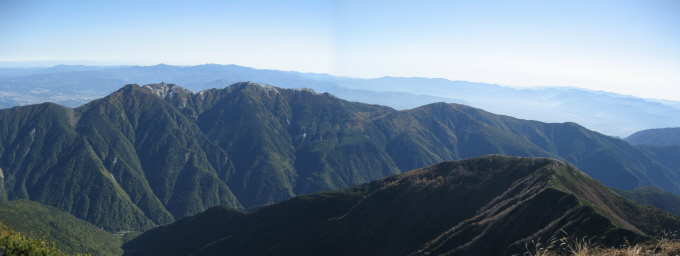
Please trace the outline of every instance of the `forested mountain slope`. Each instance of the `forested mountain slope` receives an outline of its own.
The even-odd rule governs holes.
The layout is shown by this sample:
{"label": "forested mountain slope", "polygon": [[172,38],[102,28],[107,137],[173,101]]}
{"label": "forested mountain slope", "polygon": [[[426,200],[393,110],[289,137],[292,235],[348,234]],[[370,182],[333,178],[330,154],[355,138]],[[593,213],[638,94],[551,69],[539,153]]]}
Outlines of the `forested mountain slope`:
{"label": "forested mountain slope", "polygon": [[74,109],[48,103],[0,110],[0,196],[9,199],[25,198],[54,206],[109,230],[137,229],[167,222],[203,211],[214,205],[225,204],[237,209],[276,202],[295,196],[323,190],[337,190],[440,162],[489,154],[550,157],[568,161],[606,185],[629,190],[642,186],[658,186],[673,193],[680,194],[678,147],[632,146],[624,141],[588,130],[574,123],[542,123],[493,114],[464,105],[436,103],[405,111],[397,111],[388,107],[344,101],[333,96],[302,89],[285,89],[252,83],[238,83],[225,88],[193,92],[172,84],[129,85],[108,96]]}

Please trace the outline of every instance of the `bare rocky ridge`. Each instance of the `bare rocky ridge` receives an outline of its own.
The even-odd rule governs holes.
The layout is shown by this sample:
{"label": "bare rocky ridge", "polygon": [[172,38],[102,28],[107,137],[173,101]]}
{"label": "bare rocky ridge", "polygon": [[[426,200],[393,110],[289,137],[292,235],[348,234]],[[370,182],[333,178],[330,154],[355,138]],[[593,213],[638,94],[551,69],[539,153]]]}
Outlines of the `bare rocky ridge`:
{"label": "bare rocky ridge", "polygon": [[177,84],[171,84],[162,83],[158,84],[149,84],[142,87],[142,88],[150,90],[154,94],[164,99],[168,98],[172,99],[176,95],[179,93],[191,95],[195,94],[193,91],[186,89],[176,85]]}

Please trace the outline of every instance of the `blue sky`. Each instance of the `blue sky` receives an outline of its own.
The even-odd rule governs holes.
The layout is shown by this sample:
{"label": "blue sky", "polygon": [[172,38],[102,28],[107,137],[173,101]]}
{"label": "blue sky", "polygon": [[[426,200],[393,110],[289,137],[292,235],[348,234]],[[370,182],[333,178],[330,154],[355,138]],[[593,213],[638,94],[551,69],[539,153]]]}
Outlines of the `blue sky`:
{"label": "blue sky", "polygon": [[387,76],[418,77],[438,77],[513,86],[572,86],[651,98],[680,100],[680,1],[324,1],[36,1],[0,0],[0,65],[32,65],[53,59],[67,64],[152,65],[160,63],[178,65],[195,65],[208,63],[233,64],[258,68],[299,71],[368,78]]}

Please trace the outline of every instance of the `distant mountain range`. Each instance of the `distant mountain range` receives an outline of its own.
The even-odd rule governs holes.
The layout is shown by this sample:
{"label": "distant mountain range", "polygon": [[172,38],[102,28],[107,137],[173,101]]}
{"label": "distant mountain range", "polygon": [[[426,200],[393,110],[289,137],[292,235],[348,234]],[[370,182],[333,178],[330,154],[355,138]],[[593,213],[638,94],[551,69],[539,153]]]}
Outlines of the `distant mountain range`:
{"label": "distant mountain range", "polygon": [[69,108],[50,103],[2,109],[0,115],[0,199],[28,199],[56,207],[108,230],[125,230],[146,228],[198,213],[219,204],[239,209],[278,202],[296,196],[327,190],[337,190],[445,161],[495,154],[552,158],[568,161],[605,185],[628,190],[643,186],[656,186],[680,195],[680,146],[663,147],[646,145],[633,146],[622,140],[591,131],[574,123],[546,123],[517,119],[458,104],[435,103],[409,110],[397,111],[389,107],[344,101],[328,93],[322,94],[306,89],[286,89],[253,83],[238,83],[222,89],[211,89],[196,93],[176,85],[175,84],[128,85],[109,95],[76,108]]}
{"label": "distant mountain range", "polygon": [[154,66],[125,66],[109,67],[60,65],[50,68],[0,68],[0,108],[47,102],[52,102],[74,108],[97,98],[103,97],[130,83],[147,84],[165,81],[175,83],[194,91],[223,87],[238,82],[249,81],[286,88],[309,88],[319,92],[327,92],[347,100],[389,106],[398,110],[410,109],[436,102],[458,103],[484,109],[495,113],[545,122],[576,122],[590,129],[612,136],[626,137],[635,132],[646,129],[669,127],[680,127],[680,102],[656,100],[646,100],[617,94],[573,88],[545,87],[530,89],[518,89],[489,84],[439,79],[386,77],[374,79],[361,79],[338,77],[322,74],[312,74],[271,70],[261,70],[231,65],[170,66],[161,64]]}
{"label": "distant mountain range", "polygon": [[651,240],[650,236],[661,235],[664,229],[677,230],[680,226],[678,217],[648,206],[639,205],[618,195],[569,164],[552,159],[497,156],[487,156],[443,163],[339,191],[318,193],[294,198],[247,213],[225,206],[211,208],[204,212],[146,232],[124,245],[125,255],[383,255],[519,255],[534,250],[531,240],[546,243],[553,238],[570,237],[574,239],[586,238],[603,246],[617,246]]}

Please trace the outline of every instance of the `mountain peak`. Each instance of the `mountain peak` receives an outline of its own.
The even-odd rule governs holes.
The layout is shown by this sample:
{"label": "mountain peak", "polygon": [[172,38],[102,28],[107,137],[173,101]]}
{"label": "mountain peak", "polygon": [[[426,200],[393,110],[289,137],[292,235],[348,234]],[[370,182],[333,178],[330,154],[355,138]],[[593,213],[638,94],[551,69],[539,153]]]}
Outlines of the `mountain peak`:
{"label": "mountain peak", "polygon": [[142,87],[148,90],[152,93],[162,98],[168,97],[172,98],[179,93],[192,95],[195,94],[193,91],[186,89],[175,84],[170,84],[162,82],[158,84],[148,84]]}
{"label": "mountain peak", "polygon": [[[302,91],[309,92],[316,95],[321,95],[323,94],[315,91],[315,90],[308,88],[296,88],[291,90],[298,91]],[[331,94],[325,93],[329,95]]]}
{"label": "mountain peak", "polygon": [[[275,94],[279,92],[282,88],[269,85],[265,84],[261,84],[253,82],[247,81],[249,82],[241,82],[233,84],[229,86],[237,89],[241,89],[250,88],[262,90],[270,94]],[[312,89],[308,88],[288,88],[286,89],[298,92],[307,92],[311,93],[315,95],[331,95],[327,93],[321,93],[317,92]]]}
{"label": "mountain peak", "polygon": [[243,89],[250,88],[262,90],[267,93],[270,94],[270,93],[277,94],[278,92],[278,88],[270,85],[256,83],[248,81],[249,82],[241,82],[233,84],[228,87],[231,87],[237,89]]}

